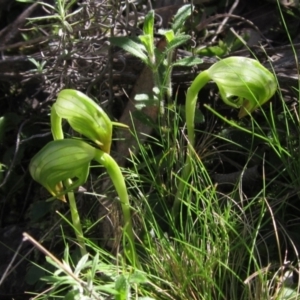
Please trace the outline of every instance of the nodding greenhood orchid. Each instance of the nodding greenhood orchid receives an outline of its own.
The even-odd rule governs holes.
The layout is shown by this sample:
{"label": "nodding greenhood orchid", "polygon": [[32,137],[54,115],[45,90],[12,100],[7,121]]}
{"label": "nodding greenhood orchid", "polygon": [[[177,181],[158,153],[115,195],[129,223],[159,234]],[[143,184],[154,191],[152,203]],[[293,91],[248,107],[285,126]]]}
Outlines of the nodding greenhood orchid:
{"label": "nodding greenhood orchid", "polygon": [[277,85],[274,75],[257,61],[253,59],[242,57],[230,57],[219,61],[214,64],[208,69],[202,72],[196,77],[187,91],[186,100],[186,121],[188,137],[188,149],[190,152],[186,157],[186,163],[183,169],[182,179],[179,184],[172,210],[173,215],[177,217],[178,210],[184,187],[191,173],[192,167],[191,151],[194,146],[194,125],[195,111],[198,93],[208,81],[212,80],[217,84],[222,100],[231,107],[240,108],[238,117],[242,118],[251,113],[270,99],[276,93]]}
{"label": "nodding greenhood orchid", "polygon": [[230,57],[219,61],[214,64],[208,69],[200,73],[194,80],[188,89],[186,97],[186,119],[188,135],[191,145],[194,145],[194,119],[197,96],[199,92],[206,83],[211,80],[217,84],[222,100],[231,107],[240,108],[240,111],[237,117],[242,118],[249,114],[269,100],[274,94],[277,88],[276,81],[274,75],[257,61],[253,59],[242,57]]}
{"label": "nodding greenhood orchid", "polygon": [[[109,155],[112,139],[112,125],[126,126],[121,124],[112,122],[103,110],[93,101],[81,92],[74,90],[63,90],[58,94],[58,98],[51,111],[51,128],[53,136],[55,140],[50,142],[33,157],[30,163],[29,170],[32,177],[49,191],[52,195],[61,200],[66,201],[65,194],[68,193],[71,214],[74,227],[78,242],[81,247],[82,254],[86,253],[85,245],[79,216],[73,190],[86,182],[89,173],[91,160],[95,160],[102,166],[104,166],[114,185],[120,199],[124,220],[124,235],[127,240],[125,252],[127,257],[133,265],[140,267],[138,257],[135,250],[134,237],[132,226],[129,200],[124,178],[119,167],[113,158]],[[83,140],[75,139],[64,139],[64,135],[62,129],[62,118],[66,119],[72,128],[93,141],[99,147],[95,148]]]}
{"label": "nodding greenhood orchid", "polygon": [[112,140],[112,129],[113,125],[126,127],[128,126],[118,123],[112,122],[103,109],[87,96],[79,91],[70,89],[65,89],[60,92],[54,105],[52,106],[51,115],[52,132],[54,139],[63,139],[64,137],[61,124],[63,119],[66,119],[74,130],[96,143],[99,148],[109,154]]}
{"label": "nodding greenhood orchid", "polygon": [[252,59],[241,57],[230,57],[213,64],[207,71],[210,78],[217,84],[222,100],[228,105],[233,107],[240,108],[238,116],[241,119],[269,100],[274,94],[277,88],[276,81],[274,75],[270,72],[257,61]]}
{"label": "nodding greenhood orchid", "polygon": [[33,157],[29,166],[29,170],[32,178],[38,182],[48,190],[50,194],[65,202],[65,195],[66,191],[64,190],[62,182],[72,178],[72,182],[68,188],[70,190],[75,189],[86,182],[89,172],[90,161],[95,158],[96,151],[102,151],[96,149],[83,141],[72,139],[64,139],[49,142],[46,146]]}

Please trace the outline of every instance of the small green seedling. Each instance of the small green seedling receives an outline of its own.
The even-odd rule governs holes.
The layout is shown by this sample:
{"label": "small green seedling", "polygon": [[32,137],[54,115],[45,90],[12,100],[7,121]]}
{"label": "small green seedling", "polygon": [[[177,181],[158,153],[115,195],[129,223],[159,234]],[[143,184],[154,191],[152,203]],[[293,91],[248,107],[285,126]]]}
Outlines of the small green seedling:
{"label": "small green seedling", "polygon": [[184,33],[181,31],[186,20],[191,14],[193,10],[193,6],[189,4],[182,6],[175,15],[170,29],[161,29],[158,33],[165,37],[166,45],[164,49],[159,49],[155,46],[154,31],[154,16],[155,14],[153,10],[149,11],[145,18],[143,28],[143,33],[138,38],[124,37],[111,37],[110,40],[113,44],[121,48],[142,60],[148,68],[152,71],[154,84],[153,93],[153,100],[146,96],[146,101],[143,97],[143,102],[138,99],[134,99],[138,101],[137,108],[142,108],[143,106],[152,105],[162,106],[164,101],[165,95],[169,100],[172,95],[171,73],[174,66],[190,66],[203,63],[203,62],[200,58],[191,57],[185,58],[174,62],[174,51],[180,46],[184,44],[191,39],[191,36]]}

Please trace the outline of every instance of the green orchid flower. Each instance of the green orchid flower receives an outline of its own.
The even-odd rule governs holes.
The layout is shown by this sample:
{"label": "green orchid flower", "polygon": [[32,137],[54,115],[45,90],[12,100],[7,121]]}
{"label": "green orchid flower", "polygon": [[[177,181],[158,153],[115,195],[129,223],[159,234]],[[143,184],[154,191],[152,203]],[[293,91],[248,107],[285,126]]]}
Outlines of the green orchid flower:
{"label": "green orchid flower", "polygon": [[219,61],[206,70],[202,72],[196,77],[187,91],[186,100],[186,120],[188,140],[188,152],[186,158],[186,162],[182,172],[182,180],[180,181],[173,205],[172,212],[175,218],[178,214],[179,206],[185,184],[188,180],[192,169],[192,160],[191,155],[194,145],[194,125],[195,111],[198,93],[207,82],[211,80],[217,84],[222,100],[231,107],[240,108],[238,116],[240,118],[244,117],[249,114],[269,100],[275,94],[277,87],[276,81],[274,75],[257,61],[253,59],[242,57],[230,57]]}
{"label": "green orchid flower", "polygon": [[66,119],[74,130],[88,138],[97,144],[99,148],[109,154],[112,140],[112,128],[113,124],[103,109],[87,96],[79,91],[70,89],[65,89],[60,92],[54,105],[52,106],[51,115],[52,133],[55,139],[63,139],[63,135],[61,127],[62,119]]}
{"label": "green orchid flower", "polygon": [[65,201],[65,193],[62,182],[72,178],[72,182],[68,188],[71,190],[75,189],[86,182],[89,172],[90,161],[95,157],[95,153],[96,149],[88,144],[80,140],[66,139],[63,140],[51,141],[33,157],[28,168],[33,179],[38,182],[48,190],[51,195],[56,197],[61,200]]}
{"label": "green orchid flower", "polygon": [[187,91],[186,100],[186,118],[188,137],[191,145],[194,145],[194,119],[197,96],[199,92],[206,83],[211,80],[217,84],[222,100],[231,107],[240,108],[238,116],[241,118],[249,114],[269,100],[274,94],[277,87],[274,75],[257,61],[253,59],[242,57],[230,57],[219,61],[210,67],[209,69],[202,72],[196,77]]}
{"label": "green orchid flower", "polygon": [[85,249],[83,235],[78,212],[72,190],[84,184],[87,180],[91,161],[96,160],[100,165],[105,167],[114,185],[120,199],[124,220],[124,229],[125,235],[128,240],[127,247],[125,250],[127,256],[133,265],[140,267],[135,248],[130,209],[129,199],[123,175],[118,165],[112,157],[104,151],[97,149],[81,140],[73,139],[61,139],[50,142],[35,155],[30,162],[29,169],[32,178],[38,182],[43,186],[54,196],[61,200],[65,201],[64,194],[68,193],[73,224],[76,229],[77,238],[83,250]]}
{"label": "green orchid flower", "polygon": [[274,94],[277,88],[276,81],[274,75],[270,72],[257,61],[255,60],[243,57],[229,57],[216,63],[209,68],[207,72],[211,80],[212,80],[217,84],[222,99],[227,105],[241,109],[237,117],[241,118],[252,112],[257,108],[269,100]]}

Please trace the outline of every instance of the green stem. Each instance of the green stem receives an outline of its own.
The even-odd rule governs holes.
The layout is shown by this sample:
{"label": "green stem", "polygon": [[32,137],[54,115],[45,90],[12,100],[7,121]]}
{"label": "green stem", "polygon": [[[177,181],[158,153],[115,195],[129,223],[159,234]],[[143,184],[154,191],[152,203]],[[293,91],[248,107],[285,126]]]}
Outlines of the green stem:
{"label": "green stem", "polygon": [[186,98],[185,111],[186,109],[186,122],[188,138],[189,145],[190,147],[194,147],[194,126],[195,112],[197,100],[197,96],[200,91],[203,87],[210,79],[208,72],[207,73],[207,70],[202,72],[196,77],[187,91]]}
{"label": "green stem", "polygon": [[[85,245],[83,232],[80,220],[80,217],[77,208],[76,200],[73,192],[68,192],[68,197],[70,208],[72,222],[74,229],[77,241],[80,247],[81,254],[82,256],[86,254],[87,252]],[[55,107],[55,103],[52,107],[51,112],[51,129],[54,140],[60,140],[64,139],[64,134],[62,128],[62,118],[60,118],[56,112]],[[65,186],[68,188],[72,183],[73,182],[69,179],[64,182]]]}
{"label": "green stem", "polygon": [[[85,245],[84,237],[80,220],[80,217],[77,208],[76,200],[73,192],[68,192],[68,197],[70,208],[71,216],[74,229],[77,241],[80,247],[81,254],[82,256],[88,253],[87,252]],[[65,183],[66,188],[67,187],[70,186],[71,182],[68,179]]]}
{"label": "green stem", "polygon": [[54,140],[57,140],[64,139],[64,134],[62,128],[62,118],[59,117],[56,112],[55,105],[56,104],[54,104],[51,109],[51,113],[50,117],[51,123],[51,129],[52,135]]}
{"label": "green stem", "polygon": [[186,161],[182,173],[182,177],[180,181],[179,186],[175,198],[172,209],[172,213],[174,220],[177,216],[179,211],[180,204],[184,193],[184,189],[187,183],[192,172],[192,157],[193,149],[195,141],[194,122],[195,116],[195,112],[197,100],[197,96],[199,92],[203,87],[210,79],[209,75],[207,71],[203,71],[196,77],[187,91],[185,108],[186,112],[186,121],[188,140],[188,149],[186,155]]}
{"label": "green stem", "polygon": [[179,184],[173,205],[172,210],[173,219],[175,220],[176,219],[178,214],[181,201],[182,197],[184,193],[184,189],[187,183],[189,178],[192,173],[192,165],[189,151],[188,150],[186,156],[187,154],[186,160],[182,173],[182,177],[179,183]]}
{"label": "green stem", "polygon": [[166,94],[168,103],[171,103],[172,93],[172,81],[171,83],[172,75],[171,77],[173,68],[172,64],[174,55],[174,51],[171,51],[167,53],[167,67],[165,79],[166,81],[164,84],[165,87],[166,85]]}
{"label": "green stem", "polygon": [[97,150],[94,159],[98,162],[105,167],[114,185],[120,199],[121,205],[124,221],[124,232],[127,239],[126,247],[125,252],[127,257],[133,266],[137,267],[138,269],[142,269],[136,251],[135,245],[135,241],[131,217],[130,206],[129,199],[125,183],[124,178],[120,169],[118,165],[112,157],[108,154],[102,151]]}

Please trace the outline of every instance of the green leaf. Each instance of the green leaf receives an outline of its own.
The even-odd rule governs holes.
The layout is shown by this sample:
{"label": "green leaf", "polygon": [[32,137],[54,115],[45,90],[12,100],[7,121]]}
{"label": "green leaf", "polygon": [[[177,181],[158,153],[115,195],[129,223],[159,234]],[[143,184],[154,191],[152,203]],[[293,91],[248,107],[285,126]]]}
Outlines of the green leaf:
{"label": "green leaf", "polygon": [[91,272],[91,278],[93,279],[95,277],[96,273],[99,263],[99,253],[97,252],[92,261]]}
{"label": "green leaf", "polygon": [[280,292],[280,294],[278,298],[276,299],[281,300],[299,300],[300,298],[299,293],[296,288],[294,289],[287,287],[283,287]]}
{"label": "green leaf", "polygon": [[154,10],[150,10],[146,16],[145,16],[143,28],[143,33],[146,35],[150,35],[152,38],[153,43],[154,41],[153,42],[154,30]]}
{"label": "green leaf", "polygon": [[196,65],[204,63],[202,62],[204,61],[200,58],[191,56],[192,57],[187,57],[179,60],[173,63],[173,66],[179,66],[190,67]]}
{"label": "green leaf", "polygon": [[78,296],[80,297],[81,296],[77,294],[79,294],[78,291],[74,290],[70,291],[65,295],[63,299],[66,300],[75,300],[79,299]]}
{"label": "green leaf", "polygon": [[128,52],[136,57],[140,58],[145,64],[148,64],[148,58],[146,54],[145,53],[146,49],[144,45],[140,43],[135,41],[132,39],[128,37],[111,37],[110,40],[110,42],[114,45],[119,47]]}
{"label": "green leaf", "polygon": [[145,274],[141,272],[136,271],[131,275],[130,275],[129,279],[129,283],[132,284],[137,284],[148,283],[148,280]]}
{"label": "green leaf", "polygon": [[216,56],[221,57],[228,53],[228,49],[226,47],[218,46],[209,46],[204,48],[203,48],[199,50],[196,50],[197,55],[203,56],[216,57]]}
{"label": "green leaf", "polygon": [[148,53],[148,56],[152,56],[154,52],[154,46],[153,37],[149,35],[140,35],[139,38],[141,42],[142,42],[146,49]]}
{"label": "green leaf", "polygon": [[75,268],[74,273],[77,276],[79,276],[80,272],[87,266],[88,258],[89,258],[89,254],[88,253],[86,254],[80,258],[80,259]]}
{"label": "green leaf", "polygon": [[124,275],[120,275],[116,280],[115,285],[115,287],[119,294],[116,296],[115,297],[116,300],[125,300],[130,299],[130,287],[127,279]]}
{"label": "green leaf", "polygon": [[43,218],[50,212],[52,207],[52,203],[44,201],[38,201],[40,202],[35,202],[30,205],[28,216],[31,222],[35,222],[39,221]]}
{"label": "green leaf", "polygon": [[188,4],[184,5],[177,11],[177,12],[174,18],[174,20],[172,24],[172,28],[175,33],[179,32],[187,18],[190,16],[194,8],[192,5]]}
{"label": "green leaf", "polygon": [[173,30],[171,28],[170,30],[160,29],[158,32],[159,34],[164,35],[168,43],[172,41],[174,39],[175,35]]}
{"label": "green leaf", "polygon": [[166,48],[164,52],[167,53],[172,50],[187,42],[192,37],[189,35],[178,35],[174,37],[170,43],[168,43]]}

